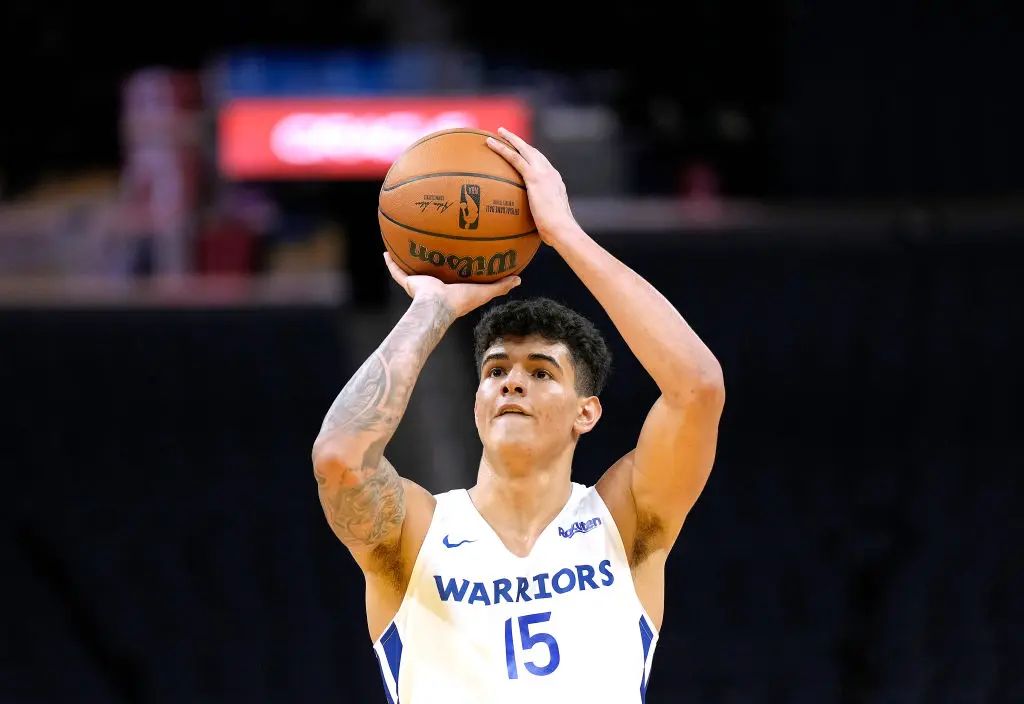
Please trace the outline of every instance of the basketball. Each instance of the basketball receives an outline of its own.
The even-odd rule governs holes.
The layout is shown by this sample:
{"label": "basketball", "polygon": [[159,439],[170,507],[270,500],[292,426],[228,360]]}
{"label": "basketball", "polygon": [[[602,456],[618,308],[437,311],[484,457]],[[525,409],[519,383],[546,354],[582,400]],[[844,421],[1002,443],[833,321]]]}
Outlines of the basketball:
{"label": "basketball", "polygon": [[525,184],[516,169],[486,145],[486,137],[503,138],[486,131],[464,128],[444,130],[427,135],[407,148],[395,161],[386,175],[380,192],[378,218],[384,243],[396,264],[408,273],[434,276],[447,283],[466,282],[483,283],[520,273],[538,251],[540,241],[528,204]]}

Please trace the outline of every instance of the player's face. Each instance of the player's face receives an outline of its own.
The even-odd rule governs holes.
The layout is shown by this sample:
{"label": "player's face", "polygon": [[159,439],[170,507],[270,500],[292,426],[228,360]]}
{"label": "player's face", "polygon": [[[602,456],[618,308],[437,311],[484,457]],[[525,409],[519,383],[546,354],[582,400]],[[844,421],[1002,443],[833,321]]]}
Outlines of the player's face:
{"label": "player's face", "polygon": [[577,435],[589,431],[600,412],[597,399],[577,396],[575,373],[566,345],[533,337],[500,339],[485,352],[475,404],[475,417],[478,430],[485,447],[495,447],[504,445],[527,446],[540,450],[557,448],[574,441]]}

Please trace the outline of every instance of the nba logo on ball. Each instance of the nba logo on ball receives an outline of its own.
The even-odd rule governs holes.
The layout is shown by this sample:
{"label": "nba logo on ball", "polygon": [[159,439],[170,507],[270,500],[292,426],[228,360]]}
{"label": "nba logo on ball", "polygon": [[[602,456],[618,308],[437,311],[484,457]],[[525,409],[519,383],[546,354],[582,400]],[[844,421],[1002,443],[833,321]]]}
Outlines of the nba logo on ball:
{"label": "nba logo on ball", "polygon": [[459,219],[459,225],[460,229],[469,230],[477,229],[479,224],[480,200],[480,186],[472,184],[464,184],[461,189]]}

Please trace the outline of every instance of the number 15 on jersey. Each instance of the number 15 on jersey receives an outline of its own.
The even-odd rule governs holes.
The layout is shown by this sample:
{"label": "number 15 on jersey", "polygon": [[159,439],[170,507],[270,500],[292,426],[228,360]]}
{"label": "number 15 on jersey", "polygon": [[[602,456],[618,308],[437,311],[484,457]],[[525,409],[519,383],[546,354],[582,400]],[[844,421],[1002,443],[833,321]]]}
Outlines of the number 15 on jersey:
{"label": "number 15 on jersey", "polygon": [[[551,612],[522,615],[516,619],[510,618],[505,621],[504,628],[505,647],[507,670],[509,679],[518,679],[518,661],[522,657],[522,664],[526,671],[535,676],[545,676],[555,672],[560,662],[560,655],[557,642],[551,634],[537,630],[532,632],[530,627],[550,621]],[[518,623],[518,639],[521,646],[521,653],[517,656],[513,635],[513,620]],[[537,646],[544,646],[547,651],[546,663],[544,656],[537,651],[528,653]],[[530,660],[524,658],[529,654]]]}

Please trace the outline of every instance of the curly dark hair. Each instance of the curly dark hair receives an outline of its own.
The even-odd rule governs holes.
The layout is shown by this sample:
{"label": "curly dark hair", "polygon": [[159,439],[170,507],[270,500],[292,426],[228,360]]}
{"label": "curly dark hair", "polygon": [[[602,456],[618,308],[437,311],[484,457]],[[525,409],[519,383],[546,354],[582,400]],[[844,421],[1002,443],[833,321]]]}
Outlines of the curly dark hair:
{"label": "curly dark hair", "polygon": [[577,393],[583,396],[598,395],[603,389],[611,368],[611,355],[601,334],[590,320],[561,304],[546,298],[534,298],[523,300],[512,300],[488,309],[474,328],[474,350],[478,375],[481,371],[483,355],[492,344],[505,336],[522,337],[534,335],[550,342],[566,344],[575,372]]}

